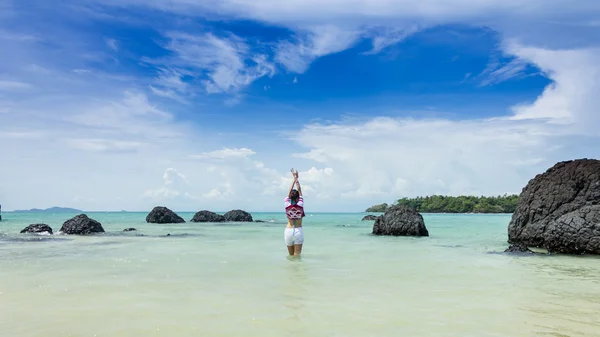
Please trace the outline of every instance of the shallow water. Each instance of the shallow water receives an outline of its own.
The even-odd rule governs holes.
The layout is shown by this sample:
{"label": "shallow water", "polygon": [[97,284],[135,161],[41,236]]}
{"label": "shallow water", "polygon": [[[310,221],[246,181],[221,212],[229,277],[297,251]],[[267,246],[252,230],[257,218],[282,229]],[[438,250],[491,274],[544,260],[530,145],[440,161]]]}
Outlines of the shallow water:
{"label": "shallow water", "polygon": [[[58,232],[62,223],[75,214],[46,214],[4,213],[0,226],[0,335],[14,337],[113,336],[462,336],[600,336],[600,258],[591,257],[551,256],[520,256],[503,254],[510,215],[423,215],[431,236],[427,238],[376,237],[369,235],[373,221],[361,221],[363,214],[307,214],[305,221],[305,245],[302,259],[289,259],[283,241],[284,214],[280,213],[253,213],[254,218],[274,222],[234,224],[146,224],[145,213],[87,213],[102,223],[107,234],[83,237],[61,235],[45,236],[18,234],[27,224],[45,222]],[[138,228],[137,232],[121,232],[128,227]],[[193,213],[180,213],[187,220]]]}

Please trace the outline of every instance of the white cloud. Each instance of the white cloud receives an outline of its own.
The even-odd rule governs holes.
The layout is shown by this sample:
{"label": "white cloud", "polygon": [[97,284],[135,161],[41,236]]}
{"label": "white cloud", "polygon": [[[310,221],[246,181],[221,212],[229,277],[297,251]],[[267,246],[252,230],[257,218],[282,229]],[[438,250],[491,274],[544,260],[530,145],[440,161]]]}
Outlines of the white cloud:
{"label": "white cloud", "polygon": [[185,91],[187,86],[181,79],[182,74],[186,74],[200,79],[207,93],[234,93],[250,84],[257,79],[264,76],[272,76],[275,72],[275,68],[267,59],[265,55],[252,51],[250,46],[239,37],[232,34],[225,37],[219,37],[211,33],[206,33],[198,35],[176,32],[169,32],[164,35],[170,40],[164,47],[174,53],[175,57],[159,60],[147,60],[154,63],[163,64],[168,68],[162,72],[157,83],[165,87]]}
{"label": "white cloud", "polygon": [[519,58],[516,58],[505,64],[502,64],[496,60],[492,61],[488,66],[477,78],[481,78],[480,86],[484,86],[497,84],[505,81],[523,76],[529,64],[529,63],[524,60]]}
{"label": "white cloud", "polygon": [[137,151],[140,147],[144,145],[143,143],[134,141],[122,141],[110,139],[93,139],[80,138],[76,139],[65,139],[65,143],[74,148],[87,151],[95,151],[102,152],[106,151],[115,152],[133,152]]}
{"label": "white cloud", "polygon": [[38,138],[43,137],[43,133],[39,132],[25,131],[0,131],[0,138],[24,139],[34,138]]}
{"label": "white cloud", "polygon": [[544,91],[533,104],[525,104],[517,106],[513,109],[514,113],[514,119],[550,119],[555,122],[569,124],[575,128],[572,132],[600,135],[598,127],[600,123],[598,112],[600,108],[600,100],[598,96],[600,92],[600,48],[596,48],[572,50],[549,50],[538,48],[514,45],[509,48],[518,57],[534,63],[544,71],[553,82]]}
{"label": "white cloud", "polygon": [[342,51],[348,48],[360,38],[361,32],[352,28],[344,28],[326,24],[321,25],[312,26],[303,31],[300,36],[296,36],[297,41],[284,41],[280,42],[276,50],[275,60],[291,72],[300,73],[305,72],[313,61],[318,58],[323,56]]}
{"label": "white cloud", "polygon": [[196,159],[217,159],[240,158],[246,158],[255,154],[253,150],[246,148],[223,148],[225,149],[207,152],[195,155],[191,155],[190,157]]}
{"label": "white cloud", "polygon": [[159,75],[156,79],[157,85],[164,86],[162,87],[173,89],[179,92],[186,92],[190,89],[190,85],[186,83],[182,80],[182,77],[188,75],[194,75],[190,72],[185,72],[181,70],[167,69],[159,69]]}
{"label": "white cloud", "polygon": [[113,39],[107,39],[106,42],[107,46],[115,52],[119,50],[119,48],[117,40]]}
{"label": "white cloud", "polygon": [[33,41],[38,40],[38,37],[29,34],[17,33],[4,30],[0,29],[0,40],[8,40],[24,42]]}
{"label": "white cloud", "polygon": [[373,47],[371,51],[370,51],[365,54],[376,54],[380,52],[384,49],[390,46],[394,45],[403,40],[409,36],[425,28],[417,24],[412,25],[397,27],[392,26],[390,27],[375,27],[368,35],[372,40]]}
{"label": "white cloud", "polygon": [[26,90],[32,88],[32,85],[28,83],[18,81],[14,81],[0,80],[0,91],[19,91]]}
{"label": "white cloud", "polygon": [[186,177],[175,168],[167,168],[163,175],[163,186],[156,189],[148,189],[143,195],[144,198],[149,198],[153,200],[163,201],[176,198],[181,198],[193,200],[198,199],[189,193],[190,183]]}

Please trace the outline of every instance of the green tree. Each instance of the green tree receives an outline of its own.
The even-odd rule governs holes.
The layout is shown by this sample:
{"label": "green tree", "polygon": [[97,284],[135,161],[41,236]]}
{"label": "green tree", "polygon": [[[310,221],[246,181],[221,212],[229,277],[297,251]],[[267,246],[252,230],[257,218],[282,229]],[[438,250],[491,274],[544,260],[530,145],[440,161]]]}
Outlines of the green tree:
{"label": "green tree", "polygon": [[381,204],[372,206],[367,209],[366,212],[384,212],[387,210],[388,206],[388,204],[387,203],[383,203]]}

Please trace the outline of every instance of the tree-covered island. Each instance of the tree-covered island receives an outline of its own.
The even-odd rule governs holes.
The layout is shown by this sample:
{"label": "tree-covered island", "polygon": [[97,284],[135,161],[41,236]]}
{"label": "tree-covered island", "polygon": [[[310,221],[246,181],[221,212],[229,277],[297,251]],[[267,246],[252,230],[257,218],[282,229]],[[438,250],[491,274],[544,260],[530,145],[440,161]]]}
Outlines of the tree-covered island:
{"label": "tree-covered island", "polygon": [[[519,195],[505,195],[501,196],[493,196],[489,197],[483,196],[478,197],[474,196],[450,196],[436,195],[423,197],[409,198],[404,197],[396,201],[395,205],[407,205],[414,208],[418,211],[424,213],[514,213],[519,200]],[[390,206],[386,202],[381,204],[372,206],[367,209],[366,212],[384,212]]]}

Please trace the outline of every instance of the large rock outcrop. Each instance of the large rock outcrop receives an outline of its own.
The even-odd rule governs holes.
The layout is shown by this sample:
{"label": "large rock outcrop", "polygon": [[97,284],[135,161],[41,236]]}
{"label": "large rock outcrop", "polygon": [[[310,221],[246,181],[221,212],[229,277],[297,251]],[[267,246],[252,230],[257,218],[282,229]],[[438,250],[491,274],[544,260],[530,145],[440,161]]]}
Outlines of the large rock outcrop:
{"label": "large rock outcrop", "polygon": [[250,213],[247,212],[242,210],[231,210],[224,214],[224,217],[226,221],[231,222],[253,222],[253,219]]}
{"label": "large rock outcrop", "polygon": [[100,222],[90,218],[85,214],[80,214],[64,222],[60,230],[63,234],[86,235],[96,233],[101,233],[105,232]]}
{"label": "large rock outcrop", "polygon": [[571,161],[559,162],[544,173],[536,176],[524,187],[520,196],[520,200],[508,226],[508,242],[513,245],[518,245],[545,249],[551,253],[578,254],[600,254],[600,160],[580,159]]}
{"label": "large rock outcrop", "polygon": [[20,233],[44,233],[53,234],[53,232],[52,228],[48,225],[44,224],[31,224],[22,230]]}
{"label": "large rock outcrop", "polygon": [[157,223],[161,224],[174,223],[184,223],[185,221],[183,218],[168,208],[162,206],[158,206],[153,208],[151,212],[147,215],[146,220],[147,223]]}
{"label": "large rock outcrop", "polygon": [[395,205],[388,208],[383,215],[377,217],[373,226],[372,234],[377,235],[406,236],[429,236],[429,233],[425,225],[423,218],[419,212],[412,208],[404,205],[403,206]]}
{"label": "large rock outcrop", "polygon": [[191,220],[191,222],[225,222],[226,220],[224,216],[211,211],[206,210],[202,210],[202,211],[197,212]]}

